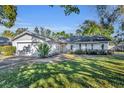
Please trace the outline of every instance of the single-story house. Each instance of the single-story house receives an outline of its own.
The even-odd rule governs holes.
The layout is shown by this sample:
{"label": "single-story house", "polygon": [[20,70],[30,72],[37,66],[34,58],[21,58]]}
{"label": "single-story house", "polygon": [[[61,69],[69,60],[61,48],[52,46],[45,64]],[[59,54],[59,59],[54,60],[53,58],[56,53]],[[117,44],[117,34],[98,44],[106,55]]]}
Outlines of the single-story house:
{"label": "single-story house", "polygon": [[73,37],[66,39],[62,38],[61,37],[59,41],[60,45],[64,45],[62,47],[64,48],[61,50],[67,51],[71,50],[69,51],[75,51],[80,49],[81,50],[109,50],[110,48],[109,43],[110,39],[107,38],[102,36],[71,36]]}
{"label": "single-story house", "polygon": [[16,46],[16,55],[31,56],[38,56],[38,54],[36,48],[38,43],[42,43],[44,42],[48,43],[51,47],[51,49],[50,54],[66,52],[71,51],[80,50],[78,49],[85,50],[108,50],[109,48],[109,41],[111,41],[107,38],[102,36],[73,36],[70,38],[65,39],[63,38],[58,39],[60,40],[54,41],[53,39],[44,37],[42,36],[40,36],[31,32],[25,31],[27,32],[22,33],[14,38],[12,41],[12,45],[15,46]]}
{"label": "single-story house", "polygon": [[0,37],[0,46],[11,45],[12,45],[11,40],[5,37]]}

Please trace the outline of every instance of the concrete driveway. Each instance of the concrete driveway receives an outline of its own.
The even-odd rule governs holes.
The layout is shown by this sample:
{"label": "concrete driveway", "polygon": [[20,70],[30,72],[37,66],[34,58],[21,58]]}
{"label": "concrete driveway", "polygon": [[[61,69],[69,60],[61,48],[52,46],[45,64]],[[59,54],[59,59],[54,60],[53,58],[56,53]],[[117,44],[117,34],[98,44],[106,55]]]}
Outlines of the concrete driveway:
{"label": "concrete driveway", "polygon": [[18,57],[20,56],[16,57],[17,56],[13,57],[7,58],[3,60],[0,60],[0,70],[3,69],[13,69],[13,68],[28,64],[34,64],[45,63],[49,63],[58,62],[63,60],[67,60],[66,59],[62,53],[61,55],[57,55],[53,57],[46,58],[42,58],[30,57]]}

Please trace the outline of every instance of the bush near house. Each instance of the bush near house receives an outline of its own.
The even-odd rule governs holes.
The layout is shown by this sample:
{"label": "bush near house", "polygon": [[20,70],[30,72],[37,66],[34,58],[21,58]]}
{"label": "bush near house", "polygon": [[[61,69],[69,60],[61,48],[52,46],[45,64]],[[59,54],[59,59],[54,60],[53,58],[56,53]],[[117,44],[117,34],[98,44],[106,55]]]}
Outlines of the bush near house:
{"label": "bush near house", "polygon": [[82,54],[83,54],[83,50],[76,50],[74,53],[79,55]]}
{"label": "bush near house", "polygon": [[50,51],[51,47],[46,43],[41,43],[40,45],[39,43],[37,50],[39,54],[39,56],[43,58],[48,57],[48,55]]}
{"label": "bush near house", "polygon": [[83,54],[94,55],[102,55],[113,54],[113,51],[109,50],[77,50],[72,53],[74,54],[78,54],[79,55]]}
{"label": "bush near house", "polygon": [[12,46],[4,46],[0,47],[0,49],[1,54],[5,55],[3,56],[8,56],[13,55],[16,51],[16,47]]}

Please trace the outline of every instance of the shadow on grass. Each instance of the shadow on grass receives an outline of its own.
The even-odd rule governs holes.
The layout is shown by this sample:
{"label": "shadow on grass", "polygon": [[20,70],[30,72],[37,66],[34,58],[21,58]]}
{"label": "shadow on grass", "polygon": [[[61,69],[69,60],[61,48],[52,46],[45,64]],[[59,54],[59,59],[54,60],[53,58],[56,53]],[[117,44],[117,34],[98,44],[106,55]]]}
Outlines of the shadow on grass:
{"label": "shadow on grass", "polygon": [[24,66],[18,69],[11,71],[0,73],[0,87],[41,87],[50,88],[48,87],[57,88],[55,87],[60,88],[64,87],[68,88],[85,87],[124,87],[124,66],[123,57],[122,59],[117,56],[106,56],[106,59],[102,58],[103,59],[97,58],[79,58],[73,59],[73,58],[57,63],[50,63],[44,64],[46,63],[40,64],[35,64]]}

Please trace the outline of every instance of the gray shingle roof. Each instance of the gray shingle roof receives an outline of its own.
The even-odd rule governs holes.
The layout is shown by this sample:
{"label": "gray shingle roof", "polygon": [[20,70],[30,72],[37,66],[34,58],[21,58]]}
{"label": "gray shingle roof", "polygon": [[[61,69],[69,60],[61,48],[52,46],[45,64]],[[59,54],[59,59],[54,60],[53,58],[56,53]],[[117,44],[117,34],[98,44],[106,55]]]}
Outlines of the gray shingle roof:
{"label": "gray shingle roof", "polygon": [[109,41],[111,40],[103,36],[73,36],[71,37],[66,39],[62,38],[59,39],[60,42],[84,42],[97,41]]}

